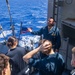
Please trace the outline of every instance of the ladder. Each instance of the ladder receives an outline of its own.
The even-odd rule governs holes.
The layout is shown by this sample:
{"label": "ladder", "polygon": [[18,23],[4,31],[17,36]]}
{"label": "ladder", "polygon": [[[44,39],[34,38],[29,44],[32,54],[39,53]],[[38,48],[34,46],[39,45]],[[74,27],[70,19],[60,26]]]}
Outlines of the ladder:
{"label": "ladder", "polygon": [[54,0],[53,5],[53,16],[56,26],[58,25],[58,17],[59,5],[58,4],[59,0]]}

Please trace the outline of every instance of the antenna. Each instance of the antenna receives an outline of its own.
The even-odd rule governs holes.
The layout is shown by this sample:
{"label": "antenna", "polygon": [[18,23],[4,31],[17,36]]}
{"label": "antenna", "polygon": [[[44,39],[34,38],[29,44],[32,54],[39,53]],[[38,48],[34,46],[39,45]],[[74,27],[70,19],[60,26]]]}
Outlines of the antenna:
{"label": "antenna", "polygon": [[10,27],[12,24],[12,19],[10,11],[10,6],[8,0],[6,0],[7,5],[10,18]]}
{"label": "antenna", "polygon": [[12,33],[14,37],[14,25],[13,24],[11,15],[10,10],[10,6],[8,0],[6,0],[7,5],[10,18],[10,28],[12,29]]}

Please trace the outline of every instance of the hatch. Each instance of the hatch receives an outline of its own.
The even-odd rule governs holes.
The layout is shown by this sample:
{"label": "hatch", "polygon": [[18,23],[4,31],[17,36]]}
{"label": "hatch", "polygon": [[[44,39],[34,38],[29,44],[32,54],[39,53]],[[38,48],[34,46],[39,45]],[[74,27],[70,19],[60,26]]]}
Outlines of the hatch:
{"label": "hatch", "polygon": [[62,35],[64,38],[69,37],[69,40],[70,44],[74,44],[75,42],[74,43],[75,39],[75,18],[68,18],[62,21]]}

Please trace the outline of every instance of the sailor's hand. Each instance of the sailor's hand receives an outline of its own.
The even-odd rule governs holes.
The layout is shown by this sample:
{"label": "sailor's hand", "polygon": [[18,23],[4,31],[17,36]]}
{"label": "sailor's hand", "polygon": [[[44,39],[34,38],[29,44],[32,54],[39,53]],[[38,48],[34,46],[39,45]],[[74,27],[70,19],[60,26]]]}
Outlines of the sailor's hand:
{"label": "sailor's hand", "polygon": [[27,29],[29,30],[27,31],[32,32],[32,29],[30,28]]}
{"label": "sailor's hand", "polygon": [[41,45],[40,46],[40,51],[44,51],[50,49],[50,45],[48,44],[43,44]]}

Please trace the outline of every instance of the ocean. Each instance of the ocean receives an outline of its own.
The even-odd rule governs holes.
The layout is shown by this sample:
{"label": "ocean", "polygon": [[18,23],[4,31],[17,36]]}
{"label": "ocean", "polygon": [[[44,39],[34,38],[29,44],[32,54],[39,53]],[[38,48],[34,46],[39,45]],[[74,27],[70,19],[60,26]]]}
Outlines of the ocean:
{"label": "ocean", "polygon": [[[39,36],[30,35],[32,34],[28,32],[29,33],[20,34],[20,29],[21,23],[22,21],[22,26],[24,27],[28,27],[26,28],[30,27],[35,31],[39,30],[41,28],[46,25],[47,21],[47,10],[48,6],[47,8],[48,4],[48,0],[8,0],[8,1],[10,8],[10,12],[12,20],[12,24],[14,25],[15,31],[15,35],[18,39],[19,35],[22,42],[23,41],[25,42],[30,39],[31,40],[33,40],[35,38],[34,42],[37,42],[37,38],[38,40]],[[12,31],[10,25],[11,21],[10,23],[10,18],[7,5],[6,0],[0,0],[0,25],[2,26],[2,30],[0,30],[0,42],[7,40],[9,36],[12,36]],[[26,44],[24,43],[25,44],[21,46],[23,46]],[[20,43],[21,45],[21,42]]]}

